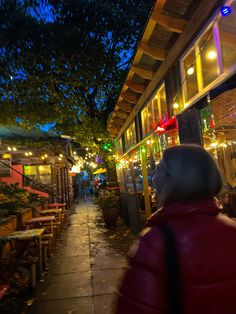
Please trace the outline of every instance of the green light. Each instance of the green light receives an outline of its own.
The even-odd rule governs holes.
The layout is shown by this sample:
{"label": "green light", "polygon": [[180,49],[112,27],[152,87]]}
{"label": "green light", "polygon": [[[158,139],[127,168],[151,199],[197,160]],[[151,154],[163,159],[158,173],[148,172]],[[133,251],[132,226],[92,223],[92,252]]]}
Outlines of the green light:
{"label": "green light", "polygon": [[145,146],[144,148],[143,146],[141,150],[144,154],[146,151]]}

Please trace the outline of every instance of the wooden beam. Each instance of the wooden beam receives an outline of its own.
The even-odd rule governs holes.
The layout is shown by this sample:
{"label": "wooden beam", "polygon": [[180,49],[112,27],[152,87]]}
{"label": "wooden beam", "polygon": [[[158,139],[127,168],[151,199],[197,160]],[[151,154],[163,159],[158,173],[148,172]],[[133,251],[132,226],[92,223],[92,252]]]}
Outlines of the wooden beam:
{"label": "wooden beam", "polygon": [[108,132],[111,134],[116,135],[118,132],[120,130],[112,127],[108,127]]}
{"label": "wooden beam", "polygon": [[183,19],[179,18],[177,18],[162,14],[158,12],[153,12],[153,14],[151,17],[151,19],[155,21],[158,24],[162,26],[172,32],[181,33],[182,33],[187,23],[187,21]]}
{"label": "wooden beam", "polygon": [[136,104],[138,101],[139,97],[132,95],[131,95],[127,93],[122,92],[120,96],[127,101],[131,103]]}
{"label": "wooden beam", "polygon": [[139,48],[143,50],[144,53],[156,60],[164,61],[167,55],[167,50],[159,48],[153,46],[143,42],[142,44],[141,42]]}
{"label": "wooden beam", "polygon": [[127,81],[126,83],[125,81],[125,86],[126,86],[132,90],[138,93],[142,93],[141,94],[145,91],[145,86],[140,84],[134,83],[131,81]]}
{"label": "wooden beam", "polygon": [[118,117],[116,117],[112,116],[111,121],[113,125],[114,123],[119,126],[124,124],[125,120]]}
{"label": "wooden beam", "polygon": [[132,111],[133,107],[134,106],[129,103],[123,102],[121,101],[117,103],[116,106],[126,112],[130,113]]}
{"label": "wooden beam", "polygon": [[113,120],[111,126],[115,128],[120,130],[124,123],[120,124],[114,121]]}
{"label": "wooden beam", "polygon": [[152,71],[141,68],[135,65],[134,64],[131,68],[131,71],[146,79],[151,80],[152,80],[153,76],[154,76],[154,72]]}
{"label": "wooden beam", "polygon": [[126,113],[121,110],[117,110],[119,111],[116,111],[112,114],[122,119],[126,120],[128,118],[129,114]]}

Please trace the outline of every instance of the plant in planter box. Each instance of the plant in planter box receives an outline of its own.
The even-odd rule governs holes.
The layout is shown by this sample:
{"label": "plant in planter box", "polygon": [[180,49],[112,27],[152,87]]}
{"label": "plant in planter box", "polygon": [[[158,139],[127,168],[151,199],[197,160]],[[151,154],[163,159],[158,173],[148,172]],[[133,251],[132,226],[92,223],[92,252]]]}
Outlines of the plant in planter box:
{"label": "plant in planter box", "polygon": [[23,210],[30,207],[33,207],[39,204],[40,200],[36,194],[30,193],[23,189],[18,186],[18,184],[8,184],[1,182],[0,185],[0,215],[1,217],[5,217],[10,215],[14,215],[19,213]]}
{"label": "plant in planter box", "polygon": [[95,200],[95,204],[96,204],[102,209],[103,213],[104,221],[108,228],[109,227],[114,227],[116,224],[118,218],[119,208],[119,203],[120,199],[116,192],[114,191],[105,190],[100,192],[98,196]]}

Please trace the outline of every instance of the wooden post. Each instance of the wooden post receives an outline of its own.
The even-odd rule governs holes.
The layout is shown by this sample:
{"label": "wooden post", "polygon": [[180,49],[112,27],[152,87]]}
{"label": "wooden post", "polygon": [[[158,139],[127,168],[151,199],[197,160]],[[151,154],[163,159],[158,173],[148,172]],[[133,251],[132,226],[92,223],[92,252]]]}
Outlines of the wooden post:
{"label": "wooden post", "polygon": [[142,167],[143,185],[144,196],[145,206],[145,210],[146,218],[148,218],[151,214],[151,210],[149,192],[148,178],[147,171],[146,153],[146,146],[140,146],[141,165]]}

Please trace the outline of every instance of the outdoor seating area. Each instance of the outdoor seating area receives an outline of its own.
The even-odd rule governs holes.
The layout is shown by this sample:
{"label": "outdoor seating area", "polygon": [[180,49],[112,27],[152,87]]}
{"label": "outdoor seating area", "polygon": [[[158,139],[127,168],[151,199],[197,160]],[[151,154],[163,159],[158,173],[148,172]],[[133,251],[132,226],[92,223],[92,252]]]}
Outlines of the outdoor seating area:
{"label": "outdoor seating area", "polygon": [[[43,273],[47,268],[49,259],[58,239],[63,231],[67,217],[66,203],[51,203],[40,207],[28,209],[28,219],[25,219],[23,226],[17,222],[21,222],[22,218],[13,216],[0,225],[0,305],[4,302],[8,302],[8,298],[10,299],[29,292],[35,288],[38,282],[42,279]],[[15,219],[14,223],[9,222]]]}

